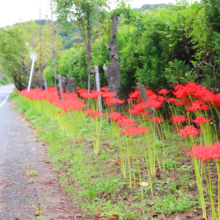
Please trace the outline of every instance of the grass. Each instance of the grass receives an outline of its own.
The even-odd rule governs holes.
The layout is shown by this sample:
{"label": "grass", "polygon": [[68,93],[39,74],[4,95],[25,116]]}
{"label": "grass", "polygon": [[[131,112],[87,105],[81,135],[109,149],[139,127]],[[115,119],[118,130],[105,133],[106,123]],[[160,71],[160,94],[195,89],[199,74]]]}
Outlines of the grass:
{"label": "grass", "polygon": [[27,181],[32,184],[36,182],[35,181],[33,178],[31,178]]}
{"label": "grass", "polygon": [[[83,133],[83,139],[79,141],[73,141],[60,129],[56,121],[52,121],[42,113],[30,107],[27,101],[23,100],[21,96],[12,93],[12,100],[15,101],[15,107],[20,113],[25,114],[27,119],[29,119],[38,133],[38,141],[46,141],[48,151],[50,158],[50,162],[54,164],[57,170],[64,174],[59,177],[61,184],[65,187],[65,191],[72,195],[74,205],[82,209],[86,215],[95,216],[98,212],[98,215],[108,218],[113,215],[118,215],[120,220],[125,219],[145,219],[149,218],[154,219],[150,213],[157,212],[166,219],[176,213],[190,212],[196,215],[193,211],[199,209],[198,202],[198,194],[194,172],[192,163],[190,159],[178,149],[178,146],[184,146],[183,140],[178,138],[175,133],[170,136],[166,142],[165,147],[166,154],[168,155],[168,160],[164,161],[161,159],[160,167],[157,167],[156,177],[152,179],[154,191],[154,195],[152,197],[150,186],[143,187],[144,199],[142,199],[140,185],[138,176],[134,176],[132,181],[136,182],[136,188],[129,188],[129,179],[122,176],[120,154],[118,147],[118,142],[111,137],[111,125],[109,125],[107,120],[103,122],[102,135],[100,139],[100,152],[96,157],[93,151],[92,134],[92,122],[88,119],[88,123],[81,132]],[[147,173],[147,169],[144,162],[140,161],[142,181],[149,183],[149,179]],[[162,155],[163,149],[159,140],[157,144],[157,149]],[[138,138],[134,140],[136,146],[141,146],[141,140]],[[138,154],[142,155],[141,147],[140,148]]]}
{"label": "grass", "polygon": [[43,204],[40,204],[38,200],[38,203],[39,204],[35,204],[31,202],[31,204],[34,210],[34,216],[37,216],[37,219],[40,220],[45,220],[44,215],[43,217],[44,208],[45,208],[44,206],[47,200],[47,199],[46,197]]}
{"label": "grass", "polygon": [[26,172],[26,176],[31,177],[32,177],[36,176],[37,172],[36,170],[27,170]]}

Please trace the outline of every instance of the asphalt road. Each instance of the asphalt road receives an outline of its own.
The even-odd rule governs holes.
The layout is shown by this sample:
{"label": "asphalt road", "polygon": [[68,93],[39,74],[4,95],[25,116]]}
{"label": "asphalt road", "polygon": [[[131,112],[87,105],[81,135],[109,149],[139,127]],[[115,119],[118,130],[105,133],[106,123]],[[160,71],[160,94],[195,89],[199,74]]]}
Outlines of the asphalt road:
{"label": "asphalt road", "polygon": [[31,208],[31,202],[35,203],[37,193],[34,185],[28,185],[27,179],[23,175],[26,169],[24,165],[28,165],[27,156],[27,150],[22,146],[21,142],[26,139],[22,133],[26,132],[24,126],[21,126],[21,119],[20,115],[12,110],[12,103],[8,100],[4,103],[5,99],[12,91],[14,86],[12,85],[0,87],[0,152],[0,220],[18,220],[33,219],[33,211]]}
{"label": "asphalt road", "polygon": [[0,105],[1,105],[7,96],[13,91],[14,85],[6,85],[8,86],[4,86],[0,87]]}

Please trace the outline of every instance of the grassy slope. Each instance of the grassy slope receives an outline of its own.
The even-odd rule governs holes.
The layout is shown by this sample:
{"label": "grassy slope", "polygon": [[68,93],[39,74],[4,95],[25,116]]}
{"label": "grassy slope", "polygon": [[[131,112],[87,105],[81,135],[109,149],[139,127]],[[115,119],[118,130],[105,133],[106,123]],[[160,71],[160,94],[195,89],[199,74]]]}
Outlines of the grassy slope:
{"label": "grassy slope", "polygon": [[[73,142],[69,137],[60,130],[56,121],[52,121],[43,114],[43,112],[39,112],[29,106],[29,103],[17,94],[12,94],[12,99],[16,103],[15,108],[20,112],[26,115],[27,119],[30,120],[39,133],[38,138],[46,142],[48,146],[48,152],[52,162],[55,166],[57,170],[61,170],[65,175],[61,176],[60,180],[65,187],[67,192],[72,194],[75,205],[79,206],[88,214],[92,216],[99,215],[106,217],[117,214],[120,219],[144,219],[148,216],[152,219],[167,219],[171,216],[185,216],[190,216],[190,219],[197,219],[197,215],[201,218],[201,212],[198,206],[198,194],[193,167],[191,160],[180,151],[178,147],[184,145],[183,141],[174,133],[168,138],[167,143],[166,150],[168,157],[168,161],[161,161],[161,170],[158,166],[157,176],[153,179],[154,196],[151,195],[149,186],[144,188],[144,200],[141,199],[140,187],[138,181],[138,174],[136,181],[136,188],[129,189],[129,178],[124,179],[121,174],[121,162],[118,150],[118,142],[111,137],[111,127],[106,120],[102,128],[102,136],[100,139],[100,152],[98,156],[94,156],[91,137],[92,135],[91,122],[89,117],[87,125],[83,130],[84,138],[80,141]],[[143,182],[149,182],[147,171],[144,163],[141,163],[141,173]],[[137,137],[134,142],[141,156],[141,148],[140,141]],[[157,150],[163,152],[159,144]]]}

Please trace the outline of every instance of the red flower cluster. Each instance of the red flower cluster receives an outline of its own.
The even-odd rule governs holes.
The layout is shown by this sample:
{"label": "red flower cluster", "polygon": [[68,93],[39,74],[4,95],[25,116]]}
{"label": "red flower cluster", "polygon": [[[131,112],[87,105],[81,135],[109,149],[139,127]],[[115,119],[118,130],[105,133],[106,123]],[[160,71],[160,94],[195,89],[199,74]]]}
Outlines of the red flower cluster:
{"label": "red flower cluster", "polygon": [[195,120],[191,119],[191,121],[198,125],[205,124],[211,121],[212,119],[211,117],[209,120],[207,119],[203,116],[197,116]]}
{"label": "red flower cluster", "polygon": [[186,108],[185,106],[186,112],[192,112],[200,110],[201,111],[207,111],[209,108],[210,107],[200,100],[196,100],[198,101],[194,101],[194,103],[191,103],[193,104],[189,107],[186,106]]}
{"label": "red flower cluster", "polygon": [[165,119],[162,117],[153,117],[153,118],[149,120],[152,122],[158,122],[159,123],[163,121]]}
{"label": "red flower cluster", "polygon": [[92,109],[87,109],[84,113],[88,115],[89,115],[89,116],[94,118],[95,117],[101,117],[102,115],[94,110]]}
{"label": "red flower cluster", "polygon": [[169,92],[169,91],[165,89],[162,89],[158,91],[158,94],[164,95],[162,94],[168,94]]}
{"label": "red flower cluster", "polygon": [[187,118],[183,115],[178,115],[176,116],[171,118],[171,120],[173,123],[177,123],[180,127],[181,124],[186,122]]}
{"label": "red flower cluster", "polygon": [[206,160],[208,160],[213,159],[215,163],[217,159],[220,158],[220,143],[215,143],[214,145],[210,147],[202,145],[203,146],[195,145],[192,148],[194,149],[191,151],[186,151],[186,152],[191,158],[196,157],[196,158],[201,160],[204,164]]}
{"label": "red flower cluster", "polygon": [[190,111],[194,111],[193,109],[197,110],[201,108],[202,111],[204,111],[208,110],[208,108],[207,104],[212,104],[216,107],[220,106],[220,94],[214,94],[214,92],[209,90],[201,85],[199,84],[191,83],[189,83],[185,85],[178,85],[174,87],[174,91],[175,90],[173,93],[176,98],[184,100],[189,98],[192,100],[200,101],[201,105],[199,107],[197,102],[191,109],[187,109]]}
{"label": "red flower cluster", "polygon": [[119,113],[113,112],[107,117],[110,119],[115,122],[118,126],[122,128],[123,128],[124,126],[125,130],[120,130],[121,133],[127,136],[129,136],[133,134],[137,136],[141,134],[147,134],[148,132],[147,128],[141,126],[137,126],[137,122],[135,125],[134,121],[127,116],[123,115]]}
{"label": "red flower cluster", "polygon": [[136,137],[141,134],[147,134],[148,132],[147,128],[146,127],[138,126],[136,127],[125,127],[125,130],[121,131],[121,133],[127,136],[136,135]]}
{"label": "red flower cluster", "polygon": [[201,132],[193,126],[185,126],[184,129],[180,130],[182,129],[176,129],[176,133],[177,132],[182,135],[182,136],[184,139],[188,136],[194,136],[192,137],[196,138],[196,136]]}
{"label": "red flower cluster", "polygon": [[48,87],[48,90],[41,91],[40,89],[32,89],[28,92],[27,90],[20,91],[21,95],[31,99],[44,101],[48,101],[49,103],[53,104],[57,107],[61,108],[63,112],[67,112],[71,110],[78,111],[79,111],[83,110],[85,106],[84,104],[84,100],[80,99],[76,94],[71,93],[69,94],[65,93],[63,94],[64,100],[61,100],[55,88],[56,87]]}
{"label": "red flower cluster", "polygon": [[[177,85],[171,90],[161,89],[156,93],[146,88],[145,89],[149,99],[147,102],[143,102],[136,88],[129,96],[128,102],[132,102],[131,109],[127,109],[128,112],[136,116],[147,116],[148,118],[147,108],[150,107],[154,109],[160,109],[166,103],[173,104],[174,106],[184,106],[187,113],[188,112],[195,112],[208,111],[212,104],[216,107],[220,106],[220,94],[214,94],[214,92],[210,91],[206,88],[194,83],[189,83],[185,85]],[[61,100],[54,86],[44,91],[37,89],[32,89],[28,93],[26,89],[20,93],[25,97],[37,100],[46,101],[61,109],[60,113],[63,112],[67,112],[71,110],[78,111],[82,111],[92,117],[100,117],[101,114],[91,109],[84,111],[85,105],[84,99],[95,99],[97,102],[97,98],[101,96],[103,99],[105,104],[113,111],[116,103],[118,104],[122,104],[126,101],[116,98],[116,93],[110,92],[107,87],[102,87],[100,92],[92,90],[90,94],[86,89],[77,88],[77,94],[69,94],[65,93],[63,94],[64,100]],[[134,135],[146,133],[144,129],[127,116],[115,112],[108,116],[108,117],[120,127],[126,129],[120,132],[129,135],[133,132]],[[185,138],[188,136],[193,136],[195,137],[201,132],[193,126],[186,126],[185,128],[176,130],[179,133]],[[186,115],[178,115],[171,118],[171,121],[176,124],[181,125],[187,121]],[[198,116],[194,119],[190,120],[198,126],[209,122],[213,119],[207,119],[202,116]],[[161,117],[155,117],[149,121],[159,123],[165,119]]]}

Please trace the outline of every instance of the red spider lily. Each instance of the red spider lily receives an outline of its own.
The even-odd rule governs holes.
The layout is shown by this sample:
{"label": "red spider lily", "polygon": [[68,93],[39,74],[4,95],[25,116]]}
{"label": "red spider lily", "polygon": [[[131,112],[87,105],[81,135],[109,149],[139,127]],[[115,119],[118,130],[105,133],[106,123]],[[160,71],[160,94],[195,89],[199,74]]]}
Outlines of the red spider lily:
{"label": "red spider lily", "polygon": [[214,105],[215,107],[219,107],[220,105],[220,93],[219,93],[215,95],[213,99],[214,101]]}
{"label": "red spider lily", "polygon": [[81,89],[79,86],[77,92],[80,94],[84,93],[88,93],[88,90],[84,89]]}
{"label": "red spider lily", "polygon": [[90,93],[89,94],[87,90],[86,92],[80,94],[80,96],[87,99],[91,99],[98,98],[102,93],[103,92],[97,91],[93,91]]}
{"label": "red spider lily", "polygon": [[101,91],[94,91],[94,89],[91,93],[96,97],[94,98],[97,98],[103,94],[103,92]]}
{"label": "red spider lily", "polygon": [[48,90],[46,90],[42,91],[38,89],[33,89],[29,91],[31,92],[27,92],[27,90],[24,90],[20,93],[26,97],[37,100],[47,101],[50,103],[54,104],[55,106],[60,108],[64,110],[61,112],[67,112],[71,110],[82,110],[84,107],[84,101],[78,98],[76,94],[71,93],[69,94],[65,93],[63,94],[64,100],[60,100],[60,97],[59,97],[55,88],[56,87],[48,87]]}
{"label": "red spider lily", "polygon": [[165,100],[167,99],[163,96],[157,96],[157,100],[161,102],[167,101]]}
{"label": "red spider lily", "polygon": [[163,94],[168,94],[169,92],[169,91],[165,89],[162,89],[157,92],[157,93],[162,95]]}
{"label": "red spider lily", "polygon": [[174,103],[174,105],[179,106],[183,106],[192,104],[192,101],[190,99],[186,99],[184,100],[180,100]]}
{"label": "red spider lily", "polygon": [[109,116],[108,114],[108,118],[115,122],[118,122],[119,120],[122,116],[122,114],[117,112],[115,112],[111,113]]}
{"label": "red spider lily", "polygon": [[118,126],[121,127],[132,127],[138,125],[133,122],[135,121],[131,119],[126,116],[122,116],[117,122]]}
{"label": "red spider lily", "polygon": [[133,100],[134,99],[130,98],[126,100],[129,102],[132,102]]}
{"label": "red spider lily", "polygon": [[207,105],[202,105],[200,109],[203,111],[205,111],[209,110],[209,106]]}
{"label": "red spider lily", "polygon": [[125,130],[122,131],[121,129],[120,132],[126,136],[136,135],[136,137],[139,135],[143,134],[147,134],[148,132],[147,128],[142,126],[139,126],[135,127],[125,127]]}
{"label": "red spider lily", "polygon": [[184,139],[188,136],[194,136],[192,137],[196,138],[196,136],[201,132],[193,126],[185,126],[187,127],[183,127],[185,128],[181,130],[182,129],[176,129],[176,133],[177,131]]}
{"label": "red spider lily", "polygon": [[136,88],[134,91],[135,92],[130,93],[129,96],[130,100],[134,100],[134,99],[139,97],[140,95],[139,96],[139,92]]}
{"label": "red spider lily", "polygon": [[158,122],[159,123],[163,121],[165,119],[162,117],[153,117],[153,118],[149,120],[152,122]]}
{"label": "red spider lily", "polygon": [[168,101],[166,102],[171,103],[175,103],[176,100],[174,98],[170,98],[166,100]]}
{"label": "red spider lily", "polygon": [[191,158],[196,157],[196,158],[201,160],[204,164],[206,160],[208,160],[213,159],[215,163],[217,159],[220,158],[220,143],[216,143],[212,146],[207,146],[201,145],[203,146],[196,145],[192,146],[193,151],[186,151],[186,152]]}
{"label": "red spider lily", "polygon": [[147,94],[150,99],[154,99],[157,95],[151,90],[148,90],[146,87],[145,89]]}
{"label": "red spider lily", "polygon": [[105,100],[105,104],[108,105],[112,105],[116,103],[119,104],[124,104],[122,103],[126,102],[119,99],[113,98],[109,98]]}
{"label": "red spider lily", "polygon": [[109,93],[102,93],[102,97],[105,98],[112,98],[116,96],[116,93],[112,92],[107,92]]}
{"label": "red spider lily", "polygon": [[[128,102],[135,101],[137,103],[141,103],[142,101],[141,96],[140,98],[139,92],[136,88],[132,93],[129,94],[129,99],[127,100]],[[158,97],[153,91],[149,90],[146,88],[145,89],[145,90],[150,100],[154,100],[158,99]]]}
{"label": "red spider lily", "polygon": [[209,104],[213,104],[215,101],[216,94],[215,96],[214,92],[210,91],[207,90],[203,97],[200,98],[205,102]]}
{"label": "red spider lily", "polygon": [[108,87],[102,87],[101,90],[103,92],[108,93],[109,91]]}
{"label": "red spider lily", "polygon": [[208,121],[204,116],[197,116],[195,120],[191,119],[191,121],[198,125],[205,124],[211,121],[212,119],[211,117]]}
{"label": "red spider lily", "polygon": [[163,102],[155,100],[149,100],[149,102],[145,104],[148,106],[150,106],[154,108],[154,109],[158,109],[162,107],[163,106]]}
{"label": "red spider lily", "polygon": [[204,104],[201,100],[196,100],[198,101],[194,101],[190,107],[185,106],[185,108],[187,112],[191,112],[200,110],[203,111],[207,111],[209,108],[209,106]]}
{"label": "red spider lily", "polygon": [[205,87],[204,89],[201,85],[198,85],[194,83],[189,83],[185,85],[178,85],[174,87],[175,91],[175,92],[172,93],[178,98],[182,99],[190,97],[193,97],[197,99],[197,98],[201,98],[205,96],[206,93],[207,95],[207,91]]}
{"label": "red spider lily", "polygon": [[144,113],[146,110],[146,104],[144,103],[139,103],[137,104],[132,106],[133,108],[132,109],[128,109],[128,112],[134,115],[140,115],[144,114]]}
{"label": "red spider lily", "polygon": [[97,112],[92,109],[89,109],[84,112],[84,113],[89,115],[91,117],[101,117],[101,114]]}
{"label": "red spider lily", "polygon": [[177,123],[180,127],[181,123],[185,123],[187,119],[184,115],[178,115],[176,116],[171,118],[172,122],[175,123]]}

